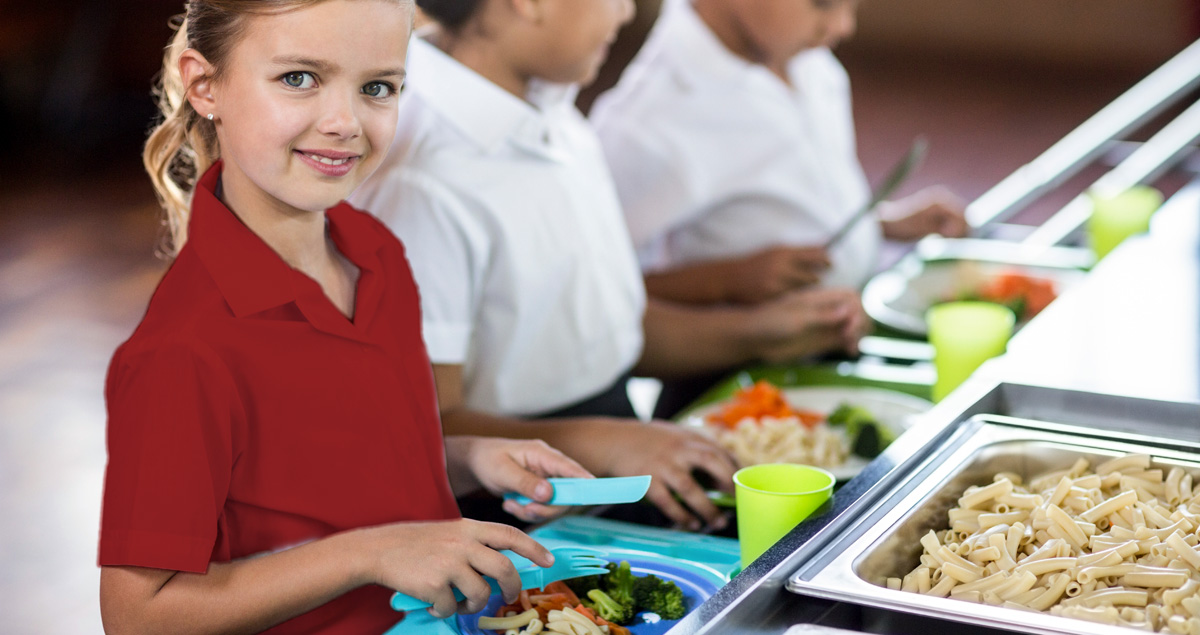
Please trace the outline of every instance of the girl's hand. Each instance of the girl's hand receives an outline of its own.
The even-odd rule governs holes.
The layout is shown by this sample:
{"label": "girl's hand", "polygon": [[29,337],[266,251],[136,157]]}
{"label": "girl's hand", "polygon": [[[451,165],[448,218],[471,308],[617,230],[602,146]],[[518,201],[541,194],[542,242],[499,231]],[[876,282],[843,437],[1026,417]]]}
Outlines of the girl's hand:
{"label": "girl's hand", "polygon": [[[492,592],[484,576],[498,580],[506,602],[515,602],[521,590],[521,581],[511,561],[498,551],[509,549],[543,567],[553,565],[553,554],[518,529],[506,525],[462,519],[453,521],[429,523],[399,523],[356,530],[368,582],[384,586],[433,604],[428,611],[436,617],[448,617],[456,612],[471,613],[484,609]],[[454,588],[467,598],[460,604],[455,601]]]}
{"label": "girl's hand", "polygon": [[518,440],[488,437],[460,437],[469,443],[465,456],[466,464],[482,487],[498,497],[513,491],[536,501],[527,505],[520,505],[514,500],[507,500],[502,504],[505,511],[526,522],[536,522],[561,514],[565,508],[543,505],[553,496],[553,489],[546,477],[570,477],[591,478],[593,475],[573,460],[540,440]]}
{"label": "girl's hand", "polygon": [[755,304],[772,299],[790,290],[819,283],[821,273],[831,265],[824,247],[808,247],[776,246],[730,261],[726,273],[725,287],[727,300],[734,303]]}
{"label": "girl's hand", "polygon": [[912,241],[934,233],[947,237],[954,238],[966,236],[969,228],[964,216],[965,202],[959,197],[943,187],[936,186],[924,189],[910,196],[884,204],[881,208],[882,227],[885,237],[893,240]]}

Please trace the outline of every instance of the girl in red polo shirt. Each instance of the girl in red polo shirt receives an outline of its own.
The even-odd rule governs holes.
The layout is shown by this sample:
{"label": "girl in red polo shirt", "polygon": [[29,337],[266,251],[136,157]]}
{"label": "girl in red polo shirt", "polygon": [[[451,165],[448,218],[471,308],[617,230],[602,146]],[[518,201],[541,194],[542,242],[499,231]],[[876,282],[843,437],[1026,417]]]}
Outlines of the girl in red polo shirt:
{"label": "girl in red polo shirt", "polygon": [[[145,162],[166,209],[174,262],[157,289],[141,325],[113,356],[107,383],[109,457],[100,540],[101,604],[106,629],[115,632],[193,632],[380,633],[398,619],[386,604],[391,588],[432,602],[438,616],[454,612],[454,587],[465,593],[465,611],[480,610],[490,594],[482,575],[497,578],[511,600],[521,586],[512,565],[497,549],[511,549],[545,566],[553,559],[538,543],[510,527],[459,519],[453,494],[481,486],[493,492],[518,491],[543,502],[552,494],[544,476],[588,476],[581,467],[543,444],[468,437],[442,438],[430,364],[422,342],[417,291],[401,245],[378,221],[339,202],[378,166],[393,136],[413,10],[409,0],[193,0],[165,60],[162,95],[165,118],[146,143]],[[527,520],[549,513],[545,506],[510,504],[507,510]]]}

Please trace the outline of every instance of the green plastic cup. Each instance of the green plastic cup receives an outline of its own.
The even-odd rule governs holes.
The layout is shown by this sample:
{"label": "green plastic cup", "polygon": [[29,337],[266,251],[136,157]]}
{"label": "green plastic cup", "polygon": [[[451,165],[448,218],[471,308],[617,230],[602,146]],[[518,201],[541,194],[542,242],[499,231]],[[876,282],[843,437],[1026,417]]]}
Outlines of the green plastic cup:
{"label": "green plastic cup", "polygon": [[1089,190],[1089,198],[1092,204],[1092,211],[1086,226],[1090,246],[1095,254],[1097,261],[1104,257],[1129,236],[1147,232],[1151,216],[1163,204],[1163,194],[1158,190],[1150,186],[1138,185],[1112,195],[1104,195]]}
{"label": "green plastic cup", "polygon": [[834,476],[826,470],[805,465],[777,463],[752,466],[737,471],[734,476],[738,530],[742,566],[746,567],[830,498],[835,480]]}
{"label": "green plastic cup", "polygon": [[932,392],[933,401],[938,402],[960,385],[986,361],[1003,353],[1012,334],[1015,322],[1015,315],[1008,307],[989,302],[963,301],[935,305],[926,313],[929,341],[933,347],[936,378]]}

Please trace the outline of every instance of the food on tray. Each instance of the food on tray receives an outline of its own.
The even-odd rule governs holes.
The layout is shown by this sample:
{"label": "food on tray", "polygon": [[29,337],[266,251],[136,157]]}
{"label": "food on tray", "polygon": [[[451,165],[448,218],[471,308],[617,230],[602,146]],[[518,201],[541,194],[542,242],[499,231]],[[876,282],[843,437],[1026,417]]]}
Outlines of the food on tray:
{"label": "food on tray", "polygon": [[1088,460],[1081,458],[1070,468],[1036,476],[1025,483],[1018,474],[1002,473],[986,486],[968,488],[948,514],[949,529],[928,532],[921,540],[923,548],[920,565],[902,578],[887,578],[889,588],[1118,625],[1164,633],[1200,633],[1200,551],[1197,547],[1200,524],[1200,487],[1193,487],[1193,477],[1178,467],[1152,469],[1149,455],[1129,455],[1105,461],[1090,471]]}
{"label": "food on tray", "polygon": [[843,464],[851,453],[872,459],[895,439],[895,434],[864,408],[850,404],[842,404],[828,417],[822,413],[798,409],[789,404],[779,388],[765,381],[760,381],[750,387],[739,390],[727,405],[705,418],[716,430],[718,443],[733,455],[741,465],[780,462],[800,463],[821,467],[835,467]]}
{"label": "food on tray", "polygon": [[876,457],[897,438],[894,432],[886,426],[881,425],[872,413],[860,406],[843,403],[828,416],[827,420],[830,425],[844,427],[847,437],[855,440],[851,452],[857,455],[865,457]]}
{"label": "food on tray", "polygon": [[544,589],[522,590],[516,603],[503,605],[498,609],[495,617],[480,617],[477,624],[480,629],[497,631],[506,635],[535,635],[542,632],[557,633],[586,633],[590,635],[630,635],[630,630],[607,620],[581,600],[565,582],[559,581],[549,584]]}
{"label": "food on tray", "polygon": [[675,583],[651,574],[636,577],[627,561],[622,561],[619,565],[610,563],[607,567],[610,573],[603,575],[578,578],[567,581],[568,586],[577,593],[582,593],[595,602],[595,608],[601,608],[601,602],[612,601],[622,606],[628,613],[623,620],[611,620],[620,623],[628,623],[638,612],[652,612],[664,619],[680,619],[687,611],[682,590]]}
{"label": "food on tray", "polygon": [[707,417],[708,422],[723,425],[731,430],[746,419],[758,420],[763,418],[784,419],[794,417],[801,423],[811,427],[824,420],[825,416],[819,412],[795,409],[789,404],[779,388],[764,380],[760,380],[751,386],[740,389],[735,393],[731,401],[724,405],[721,409]]}
{"label": "food on tray", "polygon": [[961,300],[979,300],[998,303],[1009,307],[1020,321],[1029,321],[1058,297],[1054,281],[1026,274],[1016,270],[1002,272],[972,285],[952,299]]}
{"label": "food on tray", "polygon": [[480,617],[478,625],[481,629],[496,630],[509,635],[532,635],[543,632],[621,635],[629,635],[630,631],[622,625],[631,623],[636,615],[643,612],[651,612],[666,620],[680,619],[688,612],[682,590],[675,583],[652,575],[636,576],[627,560],[617,564],[609,563],[607,575],[590,576],[552,583],[543,589],[522,591],[517,603],[501,606],[494,617]]}

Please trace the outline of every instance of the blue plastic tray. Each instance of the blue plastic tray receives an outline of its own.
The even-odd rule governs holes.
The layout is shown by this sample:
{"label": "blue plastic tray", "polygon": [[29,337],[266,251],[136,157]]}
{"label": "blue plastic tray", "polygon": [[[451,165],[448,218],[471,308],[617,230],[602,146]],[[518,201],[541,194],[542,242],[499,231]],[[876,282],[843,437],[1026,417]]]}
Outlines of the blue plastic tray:
{"label": "blue plastic tray", "polygon": [[[653,574],[676,583],[683,592],[689,613],[710,597],[727,581],[728,577],[710,566],[677,560],[655,554],[613,548],[609,552],[609,558],[617,562],[624,560],[630,563],[632,571],[637,575]],[[679,620],[660,620],[657,615],[650,613],[639,613],[633,624],[627,626],[634,635],[659,635],[665,633],[676,624]],[[497,595],[492,597],[485,609],[479,613],[459,616],[459,629],[465,635],[496,635],[495,631],[478,629],[477,622],[479,617],[493,615],[505,602]]]}

